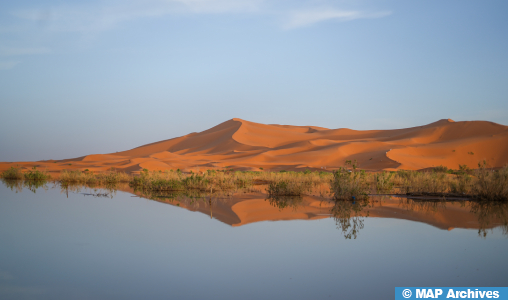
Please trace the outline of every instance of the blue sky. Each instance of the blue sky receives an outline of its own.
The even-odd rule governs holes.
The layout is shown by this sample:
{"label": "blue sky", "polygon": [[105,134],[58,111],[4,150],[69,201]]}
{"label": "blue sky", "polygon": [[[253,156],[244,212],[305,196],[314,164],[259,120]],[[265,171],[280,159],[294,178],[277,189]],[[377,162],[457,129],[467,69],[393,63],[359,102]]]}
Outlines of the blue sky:
{"label": "blue sky", "polygon": [[321,126],[330,128],[385,129],[418,126],[444,118],[457,120],[486,120],[508,125],[508,1],[386,1],[188,0],[120,1],[0,1],[0,161],[60,159],[95,153],[109,153],[206,129],[234,117],[262,123]]}

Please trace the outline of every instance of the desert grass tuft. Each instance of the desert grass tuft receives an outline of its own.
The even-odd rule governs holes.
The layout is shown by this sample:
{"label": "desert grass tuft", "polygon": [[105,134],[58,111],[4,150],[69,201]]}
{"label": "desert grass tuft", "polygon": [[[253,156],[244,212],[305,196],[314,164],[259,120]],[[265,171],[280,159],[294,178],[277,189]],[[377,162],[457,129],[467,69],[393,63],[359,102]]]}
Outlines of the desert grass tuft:
{"label": "desert grass tuft", "polygon": [[403,192],[412,194],[417,193],[444,193],[449,191],[449,186],[446,175],[445,173],[428,172],[408,171],[400,170],[396,173],[402,180],[402,188]]}
{"label": "desert grass tuft", "polygon": [[394,173],[383,171],[384,172],[376,173],[375,176],[376,190],[379,194],[381,192],[386,193],[391,192],[393,188],[394,184],[394,179],[393,181]]}
{"label": "desert grass tuft", "polygon": [[337,170],[333,172],[333,178],[331,181],[331,192],[335,200],[348,200],[356,198],[363,198],[367,197],[369,189],[369,185],[367,181],[367,173],[363,170],[357,170],[357,162],[348,160],[345,165],[349,165],[352,169],[342,168],[342,167]]}
{"label": "desert grass tuft", "polygon": [[71,171],[63,170],[60,174],[59,178],[59,182],[65,184],[73,183],[94,184],[108,184],[124,182],[128,182],[132,179],[130,175],[122,172],[111,171],[104,173],[83,172],[79,171]]}
{"label": "desert grass tuft", "polygon": [[36,181],[45,181],[50,179],[52,177],[48,174],[50,173],[40,171],[35,167],[33,167],[32,170],[30,170],[27,172],[23,174],[25,180]]}
{"label": "desert grass tuft", "polygon": [[20,168],[10,167],[9,169],[1,173],[1,177],[5,179],[18,180],[20,180],[24,178],[23,173],[22,173]]}
{"label": "desert grass tuft", "polygon": [[506,201],[508,200],[508,166],[498,170],[494,170],[488,169],[485,161],[481,162],[483,163],[479,163],[479,168],[475,171],[476,179],[476,183],[473,185],[472,192],[476,197],[483,200]]}

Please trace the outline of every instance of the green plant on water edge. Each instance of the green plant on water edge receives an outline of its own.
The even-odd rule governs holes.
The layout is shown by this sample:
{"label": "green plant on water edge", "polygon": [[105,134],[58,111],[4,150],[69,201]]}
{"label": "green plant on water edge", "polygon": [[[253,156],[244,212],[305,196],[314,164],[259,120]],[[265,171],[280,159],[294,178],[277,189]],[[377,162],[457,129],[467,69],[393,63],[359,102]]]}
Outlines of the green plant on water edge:
{"label": "green plant on water edge", "polygon": [[1,177],[5,179],[18,180],[19,180],[24,178],[23,173],[22,173],[20,168],[10,167],[9,169],[3,172],[2,171]]}
{"label": "green plant on water edge", "polygon": [[24,176],[25,180],[40,181],[44,181],[49,179],[52,177],[46,172],[42,172],[40,171],[34,166],[32,169],[25,173],[24,172]]}
{"label": "green plant on water edge", "polygon": [[472,193],[478,198],[484,200],[504,201],[508,201],[508,165],[498,170],[493,170],[488,167],[487,162],[484,160],[478,164],[479,169],[475,170],[476,182],[472,188]]}
{"label": "green plant on water edge", "polygon": [[16,180],[20,180],[41,181],[50,179],[52,177],[46,172],[39,171],[35,166],[32,169],[25,173],[21,172],[21,168],[12,167],[2,173],[0,177],[6,179]]}
{"label": "green plant on water edge", "polygon": [[[346,200],[360,198],[365,198],[368,194],[368,190],[367,175],[364,170],[357,170],[357,161],[346,160],[345,167],[341,167],[337,170],[333,172],[333,178],[330,183],[331,188],[330,190],[335,200]],[[349,165],[350,169],[347,168]]]}

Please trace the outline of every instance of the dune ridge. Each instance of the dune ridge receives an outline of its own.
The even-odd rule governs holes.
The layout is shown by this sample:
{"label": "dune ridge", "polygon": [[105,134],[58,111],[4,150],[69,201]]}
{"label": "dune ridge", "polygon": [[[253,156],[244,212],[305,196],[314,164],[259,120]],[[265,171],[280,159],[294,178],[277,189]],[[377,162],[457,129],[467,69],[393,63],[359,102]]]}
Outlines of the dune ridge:
{"label": "dune ridge", "polygon": [[444,119],[427,125],[403,129],[385,130],[354,130],[345,128],[333,129],[311,126],[269,125],[251,122],[234,118],[207,130],[149,144],[125,151],[106,154],[93,154],[78,158],[52,161],[0,163],[0,170],[4,170],[15,164],[25,168],[36,166],[45,168],[51,172],[58,172],[63,169],[74,170],[104,171],[112,168],[129,173],[136,173],[143,169],[154,170],[167,170],[202,171],[209,169],[259,170],[261,168],[274,171],[285,170],[332,170],[343,166],[346,160],[357,160],[360,168],[374,171],[404,169],[416,170],[434,167],[442,165],[456,170],[462,164],[474,169],[479,161],[486,160],[491,167],[502,167],[508,163],[508,126],[485,121],[473,121],[455,122],[449,119]]}

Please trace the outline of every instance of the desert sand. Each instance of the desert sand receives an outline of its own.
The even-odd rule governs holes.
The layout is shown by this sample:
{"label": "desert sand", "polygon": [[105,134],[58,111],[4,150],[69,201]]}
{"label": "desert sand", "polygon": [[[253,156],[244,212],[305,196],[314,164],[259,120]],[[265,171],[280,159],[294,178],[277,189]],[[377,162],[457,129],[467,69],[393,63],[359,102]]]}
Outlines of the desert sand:
{"label": "desert sand", "polygon": [[404,129],[388,130],[374,130],[330,129],[312,126],[266,125],[234,118],[204,131],[145,145],[126,151],[107,154],[96,154],[70,159],[30,162],[0,162],[0,171],[16,166],[28,169],[34,166],[55,174],[63,170],[76,170],[105,171],[112,168],[129,173],[136,173],[145,168],[149,170],[177,170],[200,172],[208,169],[263,170],[275,171],[286,170],[301,171],[306,169],[315,170],[333,170],[343,166],[346,160],[357,160],[360,168],[373,171],[402,169],[415,170],[430,168],[442,165],[452,169],[458,169],[460,165],[466,165],[470,168],[475,168],[479,161],[486,160],[490,167],[502,167],[508,163],[508,127],[487,121],[475,121],[455,122],[449,119],[444,119],[427,125]]}

